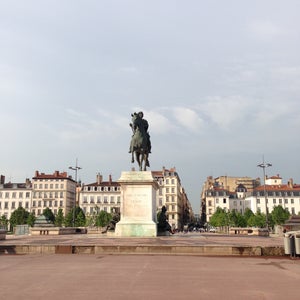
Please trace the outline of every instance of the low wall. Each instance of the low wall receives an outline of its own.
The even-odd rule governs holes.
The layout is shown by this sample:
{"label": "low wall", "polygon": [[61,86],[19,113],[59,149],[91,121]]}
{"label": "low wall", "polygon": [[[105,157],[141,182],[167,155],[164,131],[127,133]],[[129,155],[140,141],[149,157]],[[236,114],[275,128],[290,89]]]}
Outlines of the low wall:
{"label": "low wall", "polygon": [[257,228],[247,228],[231,227],[229,230],[229,234],[234,235],[234,234],[243,235],[247,235],[264,236],[269,236],[269,232],[267,229]]}
{"label": "low wall", "polygon": [[3,229],[0,229],[0,240],[5,240],[6,239],[6,235],[7,231]]}
{"label": "low wall", "polygon": [[86,228],[67,227],[35,227],[31,228],[31,235],[58,235],[77,234],[83,234],[87,233],[87,232]]}

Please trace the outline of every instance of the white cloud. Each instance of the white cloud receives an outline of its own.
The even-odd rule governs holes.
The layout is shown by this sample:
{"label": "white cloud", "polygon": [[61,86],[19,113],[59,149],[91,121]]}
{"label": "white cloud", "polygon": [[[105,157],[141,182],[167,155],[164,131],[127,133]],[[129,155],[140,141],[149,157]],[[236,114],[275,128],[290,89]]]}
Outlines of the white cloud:
{"label": "white cloud", "polygon": [[250,35],[257,39],[262,40],[269,40],[284,34],[285,33],[283,29],[273,22],[269,20],[254,20],[248,25],[248,29],[250,33]]}
{"label": "white cloud", "polygon": [[216,96],[208,98],[206,102],[200,105],[199,108],[212,122],[216,124],[222,129],[226,130],[230,129],[230,126],[237,121],[242,120],[245,116],[246,112],[249,111],[249,99],[245,99],[241,96],[237,96],[225,97]]}
{"label": "white cloud", "polygon": [[181,107],[177,107],[173,109],[173,114],[178,123],[186,129],[190,130],[195,132],[201,130],[203,126],[203,120],[198,116],[197,112],[189,108]]}

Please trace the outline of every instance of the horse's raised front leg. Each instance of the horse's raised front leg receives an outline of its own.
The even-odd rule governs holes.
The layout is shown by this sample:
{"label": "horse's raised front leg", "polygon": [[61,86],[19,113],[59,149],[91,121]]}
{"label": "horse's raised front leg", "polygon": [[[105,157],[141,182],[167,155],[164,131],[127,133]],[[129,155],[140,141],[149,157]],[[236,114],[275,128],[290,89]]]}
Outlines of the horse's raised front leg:
{"label": "horse's raised front leg", "polygon": [[132,155],[131,162],[134,163],[134,151],[132,151]]}

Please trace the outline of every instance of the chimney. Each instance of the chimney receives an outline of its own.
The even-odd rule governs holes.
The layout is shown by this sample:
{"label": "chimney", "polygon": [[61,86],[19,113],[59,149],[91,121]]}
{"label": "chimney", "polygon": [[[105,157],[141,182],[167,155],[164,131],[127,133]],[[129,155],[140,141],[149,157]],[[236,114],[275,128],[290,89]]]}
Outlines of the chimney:
{"label": "chimney", "polygon": [[293,180],[291,177],[290,180],[288,182],[288,186],[289,188],[293,188],[294,183],[293,185]]}
{"label": "chimney", "polygon": [[59,175],[59,171],[55,171],[54,174],[55,177],[58,177]]}
{"label": "chimney", "polygon": [[112,177],[113,176],[109,175],[109,184],[113,183],[112,182]]}
{"label": "chimney", "polygon": [[99,174],[101,173],[97,173],[96,178],[97,183],[99,186],[102,182],[102,178],[103,179],[102,175]]}
{"label": "chimney", "polygon": [[35,177],[38,177],[39,175],[39,171],[35,171]]}
{"label": "chimney", "polygon": [[4,184],[5,182],[5,176],[3,175],[1,175],[0,180],[0,184]]}

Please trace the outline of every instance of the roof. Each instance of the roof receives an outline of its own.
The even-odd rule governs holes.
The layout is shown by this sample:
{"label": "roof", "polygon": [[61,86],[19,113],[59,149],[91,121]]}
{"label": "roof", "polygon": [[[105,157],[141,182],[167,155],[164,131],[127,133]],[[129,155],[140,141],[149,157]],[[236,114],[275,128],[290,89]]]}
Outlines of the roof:
{"label": "roof", "polygon": [[264,191],[265,188],[266,190],[267,191],[300,191],[300,186],[299,184],[295,184],[292,186],[286,184],[283,184],[279,185],[262,185],[254,189],[254,191]]}
{"label": "roof", "polygon": [[72,176],[68,176],[67,172],[62,172],[56,171],[52,174],[39,173],[38,171],[35,172],[35,176],[31,179],[65,179],[73,181],[76,181],[72,179]]}

